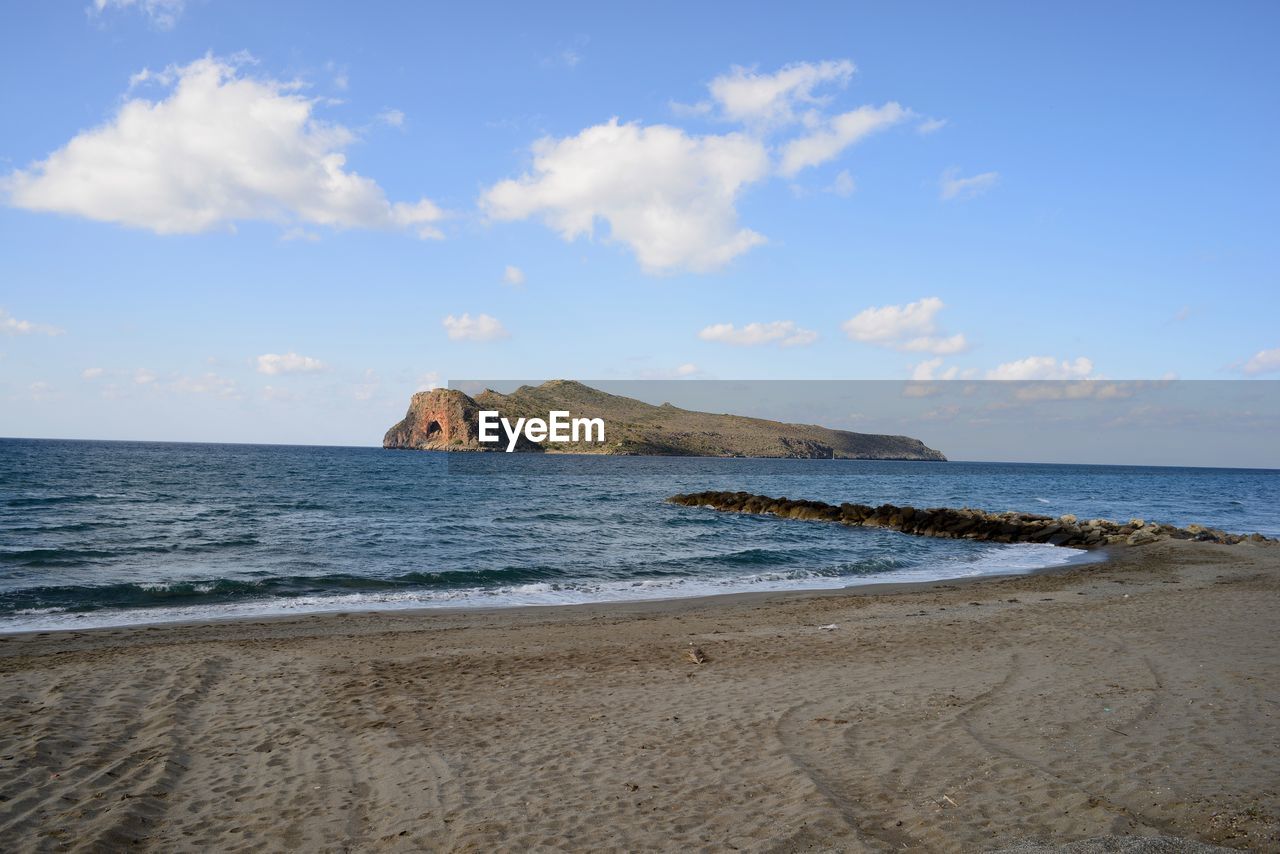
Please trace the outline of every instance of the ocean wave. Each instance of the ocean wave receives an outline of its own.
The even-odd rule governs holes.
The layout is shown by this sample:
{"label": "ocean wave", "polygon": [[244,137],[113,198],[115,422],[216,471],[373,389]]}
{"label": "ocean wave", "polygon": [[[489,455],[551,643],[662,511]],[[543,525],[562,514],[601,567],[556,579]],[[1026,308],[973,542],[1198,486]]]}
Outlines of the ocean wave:
{"label": "ocean wave", "polygon": [[0,563],[32,567],[78,566],[90,561],[117,556],[118,552],[113,550],[91,549],[34,548],[5,551],[0,551]]}
{"label": "ocean wave", "polygon": [[[198,621],[322,612],[449,608],[541,606],[668,599],[750,592],[837,589],[871,583],[924,582],[996,574],[1013,574],[1097,558],[1088,552],[1045,545],[1018,544],[989,547],[982,558],[965,557],[894,566],[891,558],[843,564],[839,568],[776,570],[709,575],[669,574],[613,579],[551,577],[551,570],[485,570],[472,573],[412,573],[379,581],[361,576],[310,576],[195,580],[94,586],[76,585],[29,589],[0,594],[0,633],[185,621]],[[439,580],[454,575],[453,583],[439,584]]]}
{"label": "ocean wave", "polygon": [[29,496],[10,498],[5,501],[5,506],[17,508],[25,508],[90,502],[104,499],[108,496],[96,494],[73,494],[69,495],[37,496]]}
{"label": "ocean wave", "polygon": [[165,541],[150,543],[143,541],[111,549],[91,548],[35,548],[0,551],[0,564],[31,568],[60,568],[79,567],[107,561],[115,561],[133,556],[174,554],[181,553],[198,554],[250,547],[258,544],[258,539],[252,535],[213,540],[197,538],[186,540]]}

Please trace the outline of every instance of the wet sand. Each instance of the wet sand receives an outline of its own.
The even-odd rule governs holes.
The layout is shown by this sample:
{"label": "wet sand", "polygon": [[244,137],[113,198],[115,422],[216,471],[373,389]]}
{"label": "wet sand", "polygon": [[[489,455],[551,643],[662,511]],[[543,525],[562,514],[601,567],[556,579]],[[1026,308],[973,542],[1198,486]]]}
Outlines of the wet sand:
{"label": "wet sand", "polygon": [[[987,850],[1031,840],[1059,843],[1099,836],[1161,836],[1280,852],[1280,546],[1170,542],[1116,551],[1110,561],[1049,574],[822,594],[769,594],[651,603],[489,611],[360,614],[0,636],[0,846],[7,850],[571,850],[792,851]],[[698,666],[682,654],[692,642],[709,658]]]}

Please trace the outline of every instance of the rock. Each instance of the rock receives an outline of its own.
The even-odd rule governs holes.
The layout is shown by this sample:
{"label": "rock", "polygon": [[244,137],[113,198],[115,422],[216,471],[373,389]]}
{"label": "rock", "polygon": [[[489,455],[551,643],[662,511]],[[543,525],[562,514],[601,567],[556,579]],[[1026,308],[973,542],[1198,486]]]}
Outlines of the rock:
{"label": "rock", "polygon": [[885,528],[918,535],[946,538],[958,538],[1006,543],[1027,542],[1090,548],[1120,544],[1139,546],[1170,539],[1193,539],[1228,544],[1245,541],[1271,544],[1275,541],[1256,533],[1246,537],[1196,525],[1185,528],[1135,519],[1122,526],[1109,520],[1095,519],[1078,525],[1075,516],[1068,514],[1055,520],[1049,517],[1014,512],[992,513],[966,508],[930,508],[923,510],[886,504],[875,507],[847,502],[837,506],[809,500],[793,500],[739,492],[707,492],[675,495],[668,499],[673,504],[695,507],[710,507],[721,511],[840,523],[847,526]]}
{"label": "rock", "polygon": [[1157,541],[1158,536],[1149,530],[1145,530],[1139,529],[1129,536],[1125,542],[1129,545],[1145,545]]}
{"label": "rock", "polygon": [[[383,448],[455,451],[503,451],[506,447],[505,440],[496,444],[481,444],[478,439],[479,404],[461,391],[449,389],[436,389],[414,394],[405,418],[388,430],[383,441]],[[516,446],[516,451],[537,452],[543,449],[521,435]]]}

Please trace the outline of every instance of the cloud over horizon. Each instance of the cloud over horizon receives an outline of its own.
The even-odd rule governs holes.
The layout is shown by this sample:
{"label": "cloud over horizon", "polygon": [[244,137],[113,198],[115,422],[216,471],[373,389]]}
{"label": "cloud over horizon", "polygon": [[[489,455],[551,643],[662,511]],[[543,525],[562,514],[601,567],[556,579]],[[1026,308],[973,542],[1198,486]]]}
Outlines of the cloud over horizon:
{"label": "cloud over horizon", "polygon": [[1248,375],[1254,375],[1265,373],[1280,372],[1280,347],[1267,350],[1263,350],[1256,353],[1241,366],[1239,370]]}
{"label": "cloud over horizon", "polygon": [[468,312],[457,316],[451,314],[442,319],[442,324],[450,340],[460,340],[486,341],[509,337],[509,333],[498,319],[483,313],[478,314],[473,318]]}
{"label": "cloud over horizon", "polygon": [[48,336],[56,336],[64,334],[65,330],[55,326],[19,319],[10,314],[6,309],[0,307],[0,333],[8,335],[19,335],[40,334]]}
{"label": "cloud over horizon", "polygon": [[990,380],[1012,380],[1016,381],[1037,380],[1070,380],[1091,379],[1094,366],[1092,360],[1086,357],[1059,361],[1050,356],[1032,356],[1023,359],[1002,364],[986,372],[986,378]]}
{"label": "cloud over horizon", "polygon": [[724,343],[739,346],[752,346],[775,343],[783,347],[805,346],[817,340],[819,334],[815,331],[801,328],[793,321],[788,320],[763,323],[757,322],[747,324],[740,328],[731,323],[712,324],[702,329],[697,336],[703,340]]}
{"label": "cloud over horizon", "polygon": [[274,375],[298,373],[312,373],[327,370],[327,365],[318,359],[302,355],[295,352],[291,352],[283,354],[267,353],[256,357],[256,372],[266,375]]}
{"label": "cloud over horizon", "polygon": [[966,337],[959,333],[947,336],[939,334],[936,316],[945,306],[939,297],[930,297],[903,305],[889,305],[865,309],[841,324],[849,339],[906,352],[924,352],[936,355],[950,355],[965,351],[969,346]]}

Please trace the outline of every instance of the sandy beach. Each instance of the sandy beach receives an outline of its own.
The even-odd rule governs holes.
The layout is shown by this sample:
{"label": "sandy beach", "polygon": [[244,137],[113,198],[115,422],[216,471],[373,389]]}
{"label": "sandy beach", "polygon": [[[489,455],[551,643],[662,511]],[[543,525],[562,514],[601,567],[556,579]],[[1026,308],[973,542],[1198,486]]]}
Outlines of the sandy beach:
{"label": "sandy beach", "polygon": [[[1031,840],[1060,843],[1100,836],[1164,836],[1261,851],[1280,851],[1280,547],[1169,542],[1116,551],[1108,562],[1050,574],[823,594],[769,594],[652,603],[493,611],[361,614],[0,636],[0,837],[6,850],[613,850],[786,851],[991,850]],[[691,642],[706,653],[703,665],[685,660]]]}

